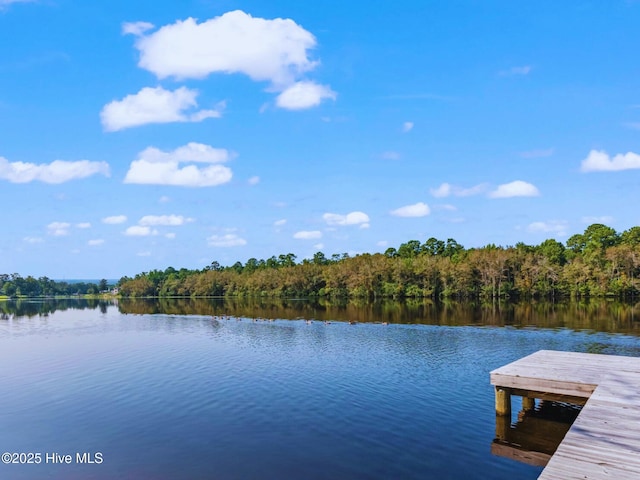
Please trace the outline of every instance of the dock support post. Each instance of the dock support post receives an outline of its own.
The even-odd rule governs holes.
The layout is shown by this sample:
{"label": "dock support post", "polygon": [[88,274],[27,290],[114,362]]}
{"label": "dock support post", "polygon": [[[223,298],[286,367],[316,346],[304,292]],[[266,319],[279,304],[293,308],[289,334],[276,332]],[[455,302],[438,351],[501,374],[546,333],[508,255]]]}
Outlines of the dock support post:
{"label": "dock support post", "polygon": [[495,399],[496,415],[503,416],[511,416],[511,390],[507,388],[495,386]]}
{"label": "dock support post", "polygon": [[527,412],[531,411],[535,409],[535,398],[523,397],[522,400],[522,407],[523,411]]}

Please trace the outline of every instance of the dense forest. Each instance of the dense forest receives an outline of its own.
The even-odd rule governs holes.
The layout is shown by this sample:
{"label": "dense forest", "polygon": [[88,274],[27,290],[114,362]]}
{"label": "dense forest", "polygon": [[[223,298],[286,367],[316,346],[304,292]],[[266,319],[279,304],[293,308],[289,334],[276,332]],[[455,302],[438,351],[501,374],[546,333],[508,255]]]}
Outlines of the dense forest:
{"label": "dense forest", "polygon": [[421,297],[444,298],[547,298],[601,296],[634,297],[640,295],[640,226],[633,227],[621,233],[603,224],[592,224],[583,233],[571,236],[564,244],[551,238],[535,246],[522,243],[505,247],[491,244],[481,248],[465,248],[453,239],[441,240],[430,238],[423,242],[412,240],[382,253],[357,255],[337,254],[327,257],[321,252],[297,263],[295,254],[283,254],[264,260],[252,259],[225,267],[215,261],[202,270],[176,269],[172,267],[138,274],[134,278],[122,277],[118,285],[120,295],[128,297],[157,296],[161,297],[232,296],[360,298],[416,298]]}
{"label": "dense forest", "polygon": [[16,273],[11,274],[0,274],[0,294],[10,297],[47,297],[64,296],[87,295],[97,294],[108,290],[109,286],[107,280],[103,279],[98,284],[82,282],[69,283],[62,281],[55,281],[46,277],[35,278],[31,276],[23,277]]}

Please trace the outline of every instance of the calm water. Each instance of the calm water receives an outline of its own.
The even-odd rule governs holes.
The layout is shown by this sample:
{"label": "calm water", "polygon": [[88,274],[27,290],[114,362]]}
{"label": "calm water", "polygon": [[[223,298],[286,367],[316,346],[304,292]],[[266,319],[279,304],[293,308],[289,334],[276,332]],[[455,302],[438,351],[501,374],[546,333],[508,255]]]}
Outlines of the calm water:
{"label": "calm water", "polygon": [[[380,321],[409,318],[413,324],[348,323],[340,321],[307,323],[304,318],[331,318],[332,309],[295,304],[298,320],[282,304],[257,306],[206,302],[183,313],[168,305],[141,303],[107,305],[63,303],[61,311],[44,304],[24,304],[16,315],[6,304],[0,324],[0,386],[3,400],[0,412],[0,451],[42,453],[40,465],[0,465],[0,478],[19,479],[426,479],[535,479],[542,469],[490,454],[497,428],[488,371],[542,348],[640,356],[636,306],[622,312],[599,306],[590,314],[606,316],[587,321],[599,326],[609,324],[619,333],[596,332],[601,328],[531,327],[536,306],[520,321],[512,309],[504,313],[507,320],[461,322],[464,326],[429,325],[415,320],[410,306],[396,306],[397,318],[382,307],[345,305],[332,312],[335,320],[350,312],[361,320]],[[75,453],[102,453],[102,464],[76,465]],[[45,464],[46,453],[72,454],[72,465]],[[573,307],[558,307],[549,314],[561,317]],[[226,312],[235,316],[242,311],[241,319],[213,318]],[[275,321],[251,321],[253,317],[271,318]],[[176,313],[141,313],[150,310]],[[490,323],[515,326],[486,326]]]}

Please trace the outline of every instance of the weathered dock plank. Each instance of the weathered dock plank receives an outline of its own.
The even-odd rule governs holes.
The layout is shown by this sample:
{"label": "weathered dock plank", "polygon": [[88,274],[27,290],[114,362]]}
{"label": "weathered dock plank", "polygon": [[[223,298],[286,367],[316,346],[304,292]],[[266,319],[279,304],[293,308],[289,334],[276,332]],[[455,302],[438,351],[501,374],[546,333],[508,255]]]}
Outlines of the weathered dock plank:
{"label": "weathered dock plank", "polygon": [[540,351],[491,372],[491,382],[497,388],[539,392],[588,398],[583,408],[539,478],[543,480],[561,480],[640,479],[640,358],[568,352]]}

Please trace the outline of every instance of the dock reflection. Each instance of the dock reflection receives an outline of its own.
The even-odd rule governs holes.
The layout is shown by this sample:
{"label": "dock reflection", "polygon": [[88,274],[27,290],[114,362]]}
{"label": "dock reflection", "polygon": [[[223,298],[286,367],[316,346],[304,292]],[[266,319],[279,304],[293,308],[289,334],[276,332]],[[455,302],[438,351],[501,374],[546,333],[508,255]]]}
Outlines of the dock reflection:
{"label": "dock reflection", "polygon": [[518,412],[516,421],[512,423],[509,416],[496,415],[496,437],[492,443],[491,450],[492,454],[508,458],[531,465],[545,467],[580,412],[582,407],[570,404],[538,400],[537,404],[531,405],[531,409],[522,409]]}

